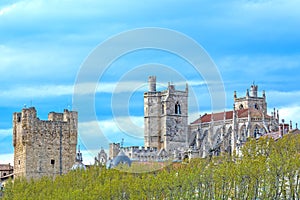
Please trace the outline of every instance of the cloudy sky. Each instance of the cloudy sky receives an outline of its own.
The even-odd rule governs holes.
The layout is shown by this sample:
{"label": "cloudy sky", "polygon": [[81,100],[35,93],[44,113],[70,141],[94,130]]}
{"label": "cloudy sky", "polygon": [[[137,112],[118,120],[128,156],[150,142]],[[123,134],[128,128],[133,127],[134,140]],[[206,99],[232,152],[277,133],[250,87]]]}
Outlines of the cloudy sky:
{"label": "cloudy sky", "polygon": [[[0,159],[0,163],[12,161],[12,113],[20,111],[25,106],[35,106],[40,119],[46,119],[49,111],[62,112],[64,108],[73,109],[74,89],[84,64],[94,50],[106,41],[129,30],[155,27],[173,30],[188,37],[201,45],[214,62],[225,88],[226,96],[226,110],[232,109],[233,99],[233,91],[237,91],[238,96],[243,96],[254,80],[261,90],[266,90],[269,111],[275,107],[279,109],[280,117],[287,121],[300,122],[300,90],[299,86],[300,74],[300,15],[299,10],[300,0],[258,0],[220,1],[213,2],[204,0],[175,2],[176,1],[134,1],[58,0],[49,1],[43,0],[0,0]],[[143,48],[121,56],[113,61],[97,80],[97,86],[93,94],[88,96],[94,99],[94,113],[84,112],[79,114],[79,140],[86,157],[86,162],[90,162],[95,153],[102,147],[107,148],[109,142],[119,142],[124,138],[124,145],[143,145],[142,133],[143,127],[143,93],[147,88],[147,76],[157,75],[158,89],[164,89],[168,82],[172,82],[180,89],[184,88],[186,81],[190,87],[190,121],[194,120],[200,113],[211,112],[211,98],[206,79],[194,70],[190,63],[175,54],[163,50]],[[99,60],[106,59],[105,54],[100,54]],[[174,45],[180,46],[182,41],[174,41]],[[130,38],[129,43],[135,42],[135,38]],[[89,82],[84,86],[89,90]],[[91,74],[99,73],[91,70]],[[85,106],[85,101],[80,102]]]}

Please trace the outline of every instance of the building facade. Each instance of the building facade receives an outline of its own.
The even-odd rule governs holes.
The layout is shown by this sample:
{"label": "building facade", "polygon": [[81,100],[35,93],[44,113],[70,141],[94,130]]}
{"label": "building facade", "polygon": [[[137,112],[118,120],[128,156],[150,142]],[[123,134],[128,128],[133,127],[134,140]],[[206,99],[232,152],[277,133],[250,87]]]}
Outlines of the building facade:
{"label": "building facade", "polygon": [[114,143],[110,144],[110,159],[112,159],[119,153],[120,149],[133,161],[159,161],[172,159],[175,160],[181,160],[185,158],[204,157],[215,155],[220,155],[221,153],[236,154],[240,154],[240,149],[249,137],[256,138],[281,131],[281,134],[287,133],[291,127],[287,124],[280,124],[278,110],[272,111],[270,115],[267,112],[267,104],[265,91],[262,91],[262,95],[258,97],[258,86],[253,83],[250,88],[246,91],[246,95],[242,97],[238,97],[235,91],[233,97],[234,102],[232,110],[208,114],[206,113],[190,124],[188,124],[188,84],[185,91],[176,90],[174,85],[169,83],[167,89],[163,91],[156,91],[156,76],[150,76],[148,80],[149,90],[144,93],[144,147],[123,147],[118,143]]}
{"label": "building facade", "polygon": [[37,116],[37,110],[33,107],[21,109],[22,111],[13,114],[13,135],[14,157],[14,172],[15,178],[19,177],[34,178],[39,178],[43,176],[53,176],[67,173],[71,168],[75,162],[78,130],[78,112],[65,110],[61,113],[50,112],[48,115],[48,120],[40,120]]}
{"label": "building facade", "polygon": [[278,110],[273,112],[269,116],[267,113],[267,105],[265,91],[262,91],[262,96],[258,97],[258,85],[252,84],[250,90],[246,90],[246,96],[238,98],[236,92],[234,92],[234,103],[232,111],[226,111],[217,113],[205,114],[190,124],[189,129],[190,146],[198,152],[200,157],[205,157],[209,155],[218,155],[222,152],[233,154],[234,152],[239,153],[240,148],[246,141],[248,137],[256,138],[269,133],[278,131],[280,126]]}
{"label": "building facade", "polygon": [[10,164],[0,164],[0,177],[1,179],[9,175],[13,174],[14,168],[13,170],[13,166],[9,163]]}
{"label": "building facade", "polygon": [[150,76],[148,81],[149,87],[149,91],[144,93],[144,136],[145,148],[155,148],[159,150],[164,149],[167,151],[173,151],[176,149],[182,148],[182,149],[187,147],[188,118],[188,85],[186,85],[185,91],[176,90],[174,85],[169,83],[167,89],[163,91],[156,91],[156,76]]}

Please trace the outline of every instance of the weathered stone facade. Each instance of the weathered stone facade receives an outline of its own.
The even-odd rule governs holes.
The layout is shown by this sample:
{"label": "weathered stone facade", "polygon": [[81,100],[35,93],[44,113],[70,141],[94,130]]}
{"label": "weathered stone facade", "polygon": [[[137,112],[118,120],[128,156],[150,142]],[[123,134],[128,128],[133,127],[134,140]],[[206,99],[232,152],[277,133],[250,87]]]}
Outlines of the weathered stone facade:
{"label": "weathered stone facade", "polygon": [[21,109],[22,112],[13,113],[13,135],[14,157],[14,170],[15,178],[22,176],[28,178],[39,178],[43,176],[53,176],[67,173],[75,162],[78,130],[78,112],[65,110],[64,113],[59,113],[51,112],[48,116],[48,120],[41,120],[37,117],[37,113],[35,107]]}
{"label": "weathered stone facade", "polygon": [[119,154],[121,145],[119,144],[121,143],[110,143],[109,146],[109,159],[111,159],[115,157]]}
{"label": "weathered stone facade", "polygon": [[175,89],[175,86],[169,83],[168,88],[164,91],[156,91],[156,76],[149,76],[149,91],[144,93],[144,136],[145,148],[157,148],[158,150],[163,149],[167,151],[173,151],[180,148],[187,148],[188,119],[188,86],[186,85],[186,91],[180,91]]}
{"label": "weathered stone facade", "polygon": [[226,111],[217,113],[205,114],[195,121],[188,125],[188,85],[184,91],[175,90],[175,86],[170,84],[165,91],[156,91],[156,76],[150,76],[148,81],[149,85],[149,91],[144,93],[144,137],[145,147],[127,147],[123,148],[121,144],[110,144],[110,159],[114,158],[121,149],[132,161],[144,161],[177,160],[181,160],[185,158],[206,157],[222,153],[235,154],[240,154],[240,149],[249,137],[257,138],[261,136],[271,134],[277,131],[282,134],[289,132],[289,124],[281,125],[279,121],[279,113],[274,109],[270,116],[267,113],[267,105],[265,91],[263,91],[261,97],[258,96],[258,85],[252,84],[250,90],[246,91],[246,96],[238,98],[236,92],[234,92],[234,105],[232,111]]}
{"label": "weathered stone facade", "polygon": [[234,152],[239,153],[240,148],[246,141],[248,137],[252,137],[256,138],[271,132],[278,131],[279,127],[279,115],[277,110],[277,116],[275,111],[270,115],[267,114],[267,104],[264,90],[262,93],[262,97],[257,97],[257,92],[258,86],[253,84],[250,90],[250,95],[248,89],[245,97],[237,98],[236,92],[234,92],[234,104],[233,111],[221,112],[219,113],[205,114],[189,125],[189,144],[194,150],[196,156],[205,157],[209,155],[218,155],[222,152],[226,152],[233,154]]}
{"label": "weathered stone facade", "polygon": [[95,157],[95,165],[105,166],[108,160],[108,157],[104,149],[102,147],[100,151],[98,154],[99,155]]}

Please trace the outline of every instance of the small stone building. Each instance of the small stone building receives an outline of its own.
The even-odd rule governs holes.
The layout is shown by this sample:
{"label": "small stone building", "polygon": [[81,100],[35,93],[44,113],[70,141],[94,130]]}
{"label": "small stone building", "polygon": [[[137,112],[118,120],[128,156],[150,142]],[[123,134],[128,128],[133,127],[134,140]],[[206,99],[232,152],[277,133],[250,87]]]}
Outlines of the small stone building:
{"label": "small stone building", "polygon": [[48,116],[48,120],[40,120],[37,116],[37,110],[33,107],[25,108],[20,112],[13,113],[13,135],[14,157],[14,170],[15,178],[23,176],[29,179],[32,178],[39,178],[43,176],[54,176],[67,173],[71,168],[75,162],[78,130],[78,112],[66,110],[62,113],[49,112]]}
{"label": "small stone building", "polygon": [[13,165],[12,167],[10,163],[8,164],[0,164],[0,178],[6,177],[7,176],[11,174],[13,174]]}

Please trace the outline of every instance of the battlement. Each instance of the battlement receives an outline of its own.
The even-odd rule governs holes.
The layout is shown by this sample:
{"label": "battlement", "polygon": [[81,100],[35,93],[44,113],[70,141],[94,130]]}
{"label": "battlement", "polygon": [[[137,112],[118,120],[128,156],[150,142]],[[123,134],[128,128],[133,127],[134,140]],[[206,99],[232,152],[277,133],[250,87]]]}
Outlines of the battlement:
{"label": "battlement", "polygon": [[46,175],[54,175],[68,172],[71,168],[74,162],[76,154],[78,127],[78,113],[75,111],[64,110],[63,113],[50,112],[48,115],[48,120],[40,120],[37,116],[37,110],[33,107],[28,108],[23,108],[21,112],[17,112],[13,114],[13,134],[14,160],[15,172],[16,176],[24,176],[28,178],[37,178]]}
{"label": "battlement", "polygon": [[65,114],[61,113],[50,112],[48,115],[48,120],[51,121],[63,121],[64,115]]}

